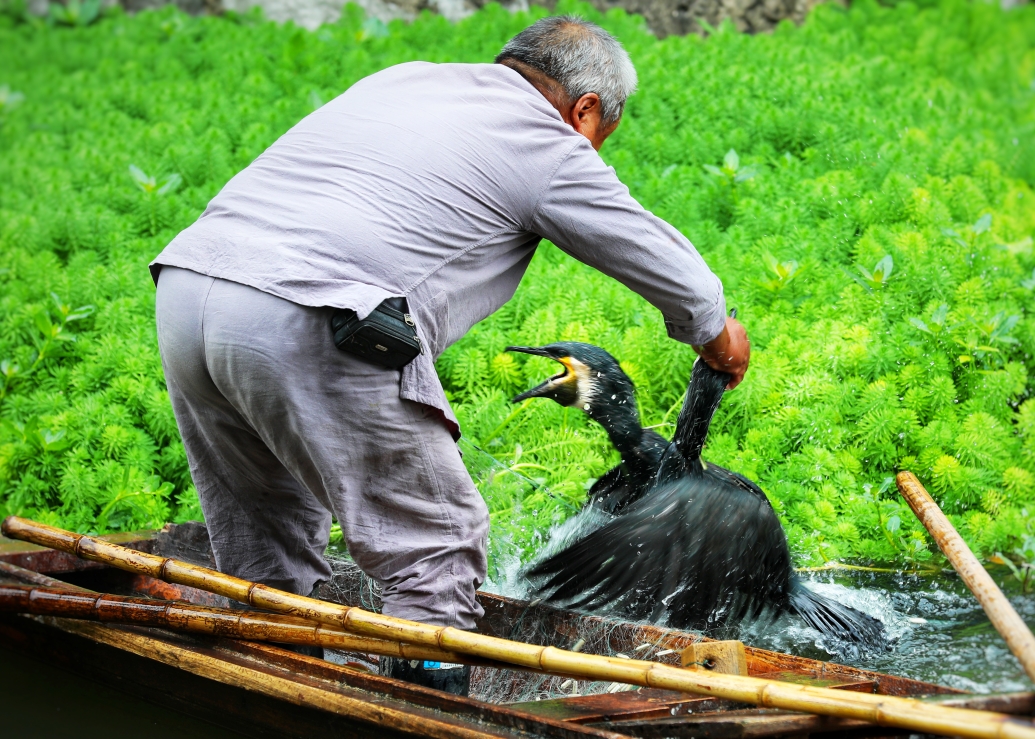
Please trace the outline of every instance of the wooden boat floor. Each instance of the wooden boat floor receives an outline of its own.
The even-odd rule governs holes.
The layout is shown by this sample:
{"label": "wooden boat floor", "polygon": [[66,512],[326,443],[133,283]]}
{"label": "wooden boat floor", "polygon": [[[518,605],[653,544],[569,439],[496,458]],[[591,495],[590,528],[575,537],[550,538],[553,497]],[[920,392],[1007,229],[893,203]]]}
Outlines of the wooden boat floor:
{"label": "wooden boat floor", "polygon": [[621,721],[635,719],[667,718],[672,716],[751,707],[747,705],[705,697],[693,697],[681,692],[644,688],[640,689],[601,694],[510,704],[514,708],[543,716],[576,723],[588,723],[606,721]]}

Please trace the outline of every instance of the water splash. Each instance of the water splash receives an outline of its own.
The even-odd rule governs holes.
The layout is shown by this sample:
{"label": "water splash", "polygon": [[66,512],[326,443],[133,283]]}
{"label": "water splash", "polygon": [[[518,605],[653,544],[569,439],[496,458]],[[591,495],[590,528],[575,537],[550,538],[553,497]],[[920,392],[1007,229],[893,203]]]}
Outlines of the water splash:
{"label": "water splash", "polygon": [[[857,667],[885,672],[978,693],[1032,690],[1033,686],[964,584],[952,574],[923,577],[881,573],[846,573],[809,580],[809,588],[869,614],[882,621],[895,642],[890,652],[874,655],[859,654],[826,640],[793,616],[784,616],[754,633],[749,626],[740,633],[746,642],[756,646],[818,659],[831,659]],[[1010,583],[1005,583],[1012,603],[1029,625],[1035,625],[1035,599],[1009,590]]]}

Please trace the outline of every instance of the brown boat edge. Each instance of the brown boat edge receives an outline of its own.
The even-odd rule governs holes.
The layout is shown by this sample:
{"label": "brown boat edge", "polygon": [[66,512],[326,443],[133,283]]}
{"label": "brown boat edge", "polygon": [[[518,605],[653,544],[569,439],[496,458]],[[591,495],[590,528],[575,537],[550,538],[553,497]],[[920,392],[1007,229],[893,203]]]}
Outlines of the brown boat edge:
{"label": "brown boat edge", "polygon": [[[461,698],[379,676],[372,656],[345,652],[328,653],[329,661],[315,659],[272,644],[179,634],[159,629],[95,623],[50,617],[0,614],[0,644],[77,672],[89,664],[92,678],[180,711],[254,736],[301,737],[331,730],[357,736],[568,737],[668,737],[893,736],[907,733],[858,721],[772,710],[669,691],[594,683],[497,668],[474,667],[471,698]],[[486,613],[477,626],[484,634],[608,656],[625,656],[678,665],[681,651],[704,638],[691,633],[580,614],[487,593],[478,594]],[[943,686],[747,646],[747,672],[751,676],[872,694],[909,697],[1026,717],[1035,716],[1035,693],[972,696]],[[51,550],[0,537],[0,581],[49,585],[55,580],[101,592],[152,597],[225,607],[229,601],[211,593],[131,574]],[[214,565],[203,524],[168,525],[161,531],[113,535],[106,539],[135,549],[210,567]],[[349,559],[332,557],[334,576],[318,593],[325,600],[378,610],[378,590]]]}

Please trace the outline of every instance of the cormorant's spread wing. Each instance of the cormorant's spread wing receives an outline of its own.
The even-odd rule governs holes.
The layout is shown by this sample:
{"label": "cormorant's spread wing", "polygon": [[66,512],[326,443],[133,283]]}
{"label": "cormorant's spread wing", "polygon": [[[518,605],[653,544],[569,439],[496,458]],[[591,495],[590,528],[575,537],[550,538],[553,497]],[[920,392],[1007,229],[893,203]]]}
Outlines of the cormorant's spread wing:
{"label": "cormorant's spread wing", "polygon": [[744,476],[740,474],[706,462],[704,466],[704,472],[705,476],[712,478],[720,484],[738,488],[755,496],[764,501],[767,506],[771,507],[767,497],[758,485]]}
{"label": "cormorant's spread wing", "polygon": [[589,490],[587,504],[596,508],[605,513],[615,515],[624,508],[636,493],[635,486],[623,469],[622,465],[618,465],[610,470],[598,479]]}
{"label": "cormorant's spread wing", "polygon": [[786,607],[792,570],[783,530],[765,496],[746,488],[727,471],[709,465],[707,474],[683,478],[655,488],[614,521],[589,533],[537,565],[528,573],[548,600],[569,606],[595,609],[608,606],[625,616],[665,621],[678,628],[702,628],[761,612],[767,606]]}

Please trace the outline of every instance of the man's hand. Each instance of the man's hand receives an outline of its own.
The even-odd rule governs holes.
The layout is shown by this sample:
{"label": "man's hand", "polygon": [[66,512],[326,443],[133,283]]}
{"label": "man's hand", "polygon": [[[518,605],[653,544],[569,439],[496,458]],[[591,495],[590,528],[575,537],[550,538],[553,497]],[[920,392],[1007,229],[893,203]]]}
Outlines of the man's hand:
{"label": "man's hand", "polygon": [[750,356],[750,344],[743,325],[733,317],[727,317],[724,329],[716,338],[702,346],[694,346],[693,348],[709,366],[716,370],[730,374],[732,378],[726,388],[732,390],[741,382],[748,368]]}

